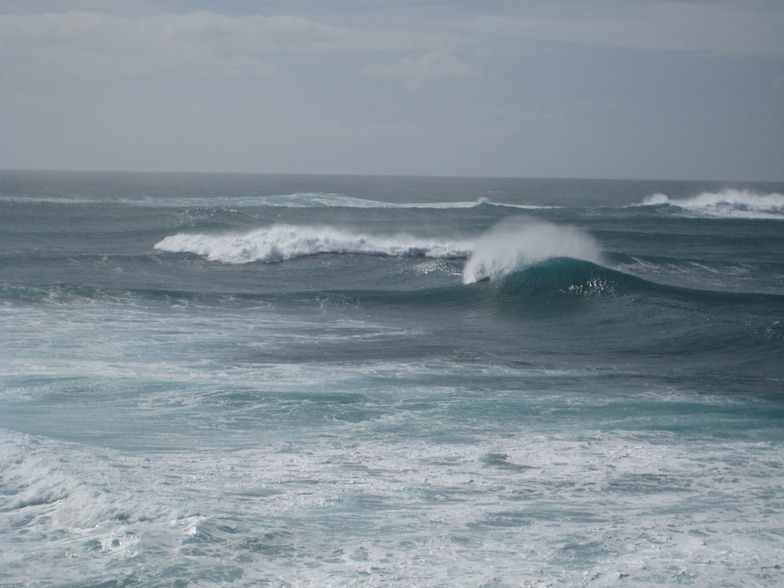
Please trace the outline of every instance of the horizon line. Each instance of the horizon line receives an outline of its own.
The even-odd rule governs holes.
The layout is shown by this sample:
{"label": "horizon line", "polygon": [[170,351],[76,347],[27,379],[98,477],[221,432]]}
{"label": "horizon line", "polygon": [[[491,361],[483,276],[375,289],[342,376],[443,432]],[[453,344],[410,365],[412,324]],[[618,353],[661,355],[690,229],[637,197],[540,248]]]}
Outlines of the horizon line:
{"label": "horizon line", "polygon": [[560,181],[603,181],[676,182],[749,183],[760,183],[775,184],[784,183],[784,179],[742,179],[710,178],[661,178],[582,176],[529,176],[497,175],[458,175],[436,174],[386,173],[292,172],[248,171],[158,170],[110,169],[39,168],[0,168],[0,173],[15,172],[121,174],[129,174],[198,175],[248,175],[269,176],[354,177],[375,178],[441,179],[490,180],[537,180]]}

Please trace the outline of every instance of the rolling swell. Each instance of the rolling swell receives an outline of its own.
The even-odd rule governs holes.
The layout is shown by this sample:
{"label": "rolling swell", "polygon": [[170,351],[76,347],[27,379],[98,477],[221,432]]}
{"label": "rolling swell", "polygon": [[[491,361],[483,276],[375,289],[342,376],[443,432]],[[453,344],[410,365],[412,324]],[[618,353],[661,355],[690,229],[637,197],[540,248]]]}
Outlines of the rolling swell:
{"label": "rolling swell", "polygon": [[[67,272],[62,272],[62,282],[48,283],[0,281],[0,303],[66,303],[80,300],[164,304],[229,305],[337,303],[343,305],[462,308],[493,307],[531,303],[552,304],[567,300],[631,297],[641,304],[684,301],[706,311],[718,305],[745,308],[763,306],[778,311],[784,307],[784,295],[772,293],[725,291],[669,284],[644,278],[627,271],[628,262],[612,267],[588,260],[559,256],[520,266],[500,276],[487,276],[472,282],[458,282],[457,274],[471,262],[448,252],[444,261],[432,260],[426,274],[418,275],[422,258],[442,257],[434,252],[423,252],[407,245],[405,251],[353,251],[350,257],[341,252],[316,251],[305,255],[335,255],[341,262],[333,266],[317,260],[312,263],[322,271],[322,287],[309,289],[270,287],[270,281],[314,271],[311,265],[287,269],[267,260],[253,272],[231,271],[231,261],[226,266],[226,281],[207,288],[199,280],[205,268],[198,264],[190,268],[191,278],[169,279],[167,274],[182,263],[182,259],[164,263],[154,255],[123,256],[119,259],[96,256],[78,257],[81,264],[92,263],[97,274],[92,283],[70,284]],[[160,274],[151,275],[146,288],[104,273],[103,265],[128,264],[130,259]],[[374,262],[379,257],[397,257],[395,266]],[[63,256],[55,260],[61,263],[71,256]],[[229,248],[233,256],[242,251]]]}
{"label": "rolling swell", "polygon": [[325,306],[360,307],[409,307],[414,310],[420,306],[445,309],[455,309],[475,306],[478,300],[486,299],[477,289],[458,285],[417,290],[400,290],[356,288],[348,287],[341,289],[283,291],[273,293],[223,292],[208,292],[177,289],[153,288],[115,288],[68,284],[28,284],[9,282],[0,282],[0,305],[46,305],[99,304],[162,307],[185,306],[224,308],[249,308],[274,306],[281,309],[288,307],[300,310],[304,307],[321,308]]}
{"label": "rolling swell", "polygon": [[498,287],[504,296],[543,298],[554,296],[591,297],[595,295],[657,297],[674,298],[691,301],[696,304],[707,303],[723,303],[735,305],[757,304],[758,303],[784,306],[784,296],[775,294],[744,292],[727,292],[712,290],[691,288],[659,283],[588,261],[562,257],[547,260],[511,273],[498,283]]}
{"label": "rolling swell", "polygon": [[397,287],[392,283],[379,283],[378,287],[359,287],[349,281],[342,287],[323,289],[270,292],[232,291],[226,288],[211,292],[176,288],[118,288],[61,283],[55,284],[32,284],[0,282],[0,302],[5,303],[51,304],[80,302],[134,303],[162,305],[194,304],[200,306],[288,305],[311,304],[315,306],[326,304],[396,307],[456,309],[536,303],[553,304],[568,300],[632,297],[640,304],[679,300],[691,303],[697,308],[722,305],[748,309],[760,305],[772,308],[784,308],[784,295],[744,292],[727,292],[683,287],[659,283],[588,261],[559,256],[522,268],[496,280],[486,279],[473,283],[409,289]]}

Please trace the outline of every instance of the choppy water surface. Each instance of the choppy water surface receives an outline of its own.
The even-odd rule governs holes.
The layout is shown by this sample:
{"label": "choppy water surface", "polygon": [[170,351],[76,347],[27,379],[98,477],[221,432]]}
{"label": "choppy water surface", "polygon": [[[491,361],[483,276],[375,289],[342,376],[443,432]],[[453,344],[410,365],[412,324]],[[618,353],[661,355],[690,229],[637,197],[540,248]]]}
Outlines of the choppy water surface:
{"label": "choppy water surface", "polygon": [[291,586],[748,585],[779,586],[784,580],[784,186],[712,183],[23,172],[0,172],[0,583],[12,586],[248,585]]}

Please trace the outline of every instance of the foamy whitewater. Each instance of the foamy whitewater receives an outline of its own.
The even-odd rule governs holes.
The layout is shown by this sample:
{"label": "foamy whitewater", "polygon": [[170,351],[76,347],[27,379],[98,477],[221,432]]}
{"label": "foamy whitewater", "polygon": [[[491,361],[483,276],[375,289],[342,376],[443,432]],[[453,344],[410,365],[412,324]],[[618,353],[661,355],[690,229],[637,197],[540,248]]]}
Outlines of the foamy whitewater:
{"label": "foamy whitewater", "polygon": [[751,183],[31,172],[2,172],[0,181],[0,586],[782,586],[784,576],[784,184]]}
{"label": "foamy whitewater", "polygon": [[265,262],[276,262],[320,254],[358,254],[376,256],[405,257],[461,258],[470,254],[471,246],[468,242],[457,243],[413,237],[405,234],[390,236],[369,235],[327,226],[273,225],[267,228],[256,230],[246,234],[179,234],[167,237],[154,246],[158,250],[174,252],[189,252],[204,256],[209,260],[230,263]]}

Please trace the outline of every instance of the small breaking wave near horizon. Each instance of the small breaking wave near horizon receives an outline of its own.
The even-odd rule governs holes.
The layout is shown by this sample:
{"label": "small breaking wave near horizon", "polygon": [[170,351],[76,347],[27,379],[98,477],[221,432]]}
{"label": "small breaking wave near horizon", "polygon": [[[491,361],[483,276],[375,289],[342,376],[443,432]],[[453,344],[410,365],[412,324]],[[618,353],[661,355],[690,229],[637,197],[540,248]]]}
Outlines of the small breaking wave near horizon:
{"label": "small breaking wave near horizon", "polygon": [[779,219],[784,220],[784,194],[776,193],[761,194],[748,190],[726,189],[719,192],[703,192],[696,196],[688,198],[671,198],[665,194],[660,193],[652,194],[635,206],[671,206],[693,214],[715,218],[760,219]]}
{"label": "small breaking wave near horizon", "polygon": [[453,210],[489,207],[529,210],[542,210],[562,208],[558,205],[496,202],[484,196],[471,200],[448,200],[428,202],[391,202],[336,193],[320,192],[300,192],[296,193],[247,196],[216,195],[212,196],[186,196],[162,198],[114,198],[109,196],[89,198],[81,197],[22,195],[12,195],[0,194],[0,201],[34,204],[39,203],[74,205],[114,203],[149,208],[165,208],[242,207],[310,209],[326,208],[375,209]]}

